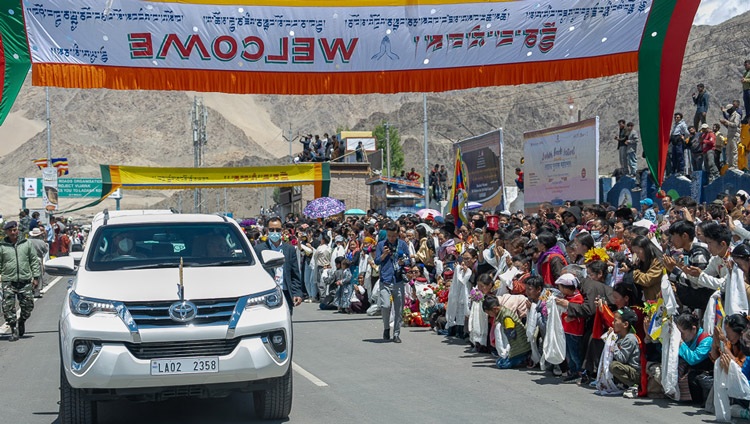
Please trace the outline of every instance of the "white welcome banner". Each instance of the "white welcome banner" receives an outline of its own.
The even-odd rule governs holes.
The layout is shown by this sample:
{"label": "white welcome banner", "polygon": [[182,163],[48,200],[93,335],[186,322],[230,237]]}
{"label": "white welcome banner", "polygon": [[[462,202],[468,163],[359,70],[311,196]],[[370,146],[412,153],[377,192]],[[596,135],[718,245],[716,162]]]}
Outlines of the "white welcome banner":
{"label": "white welcome banner", "polygon": [[550,202],[554,205],[559,205],[568,200],[580,200],[588,204],[599,203],[598,167],[599,161],[599,117],[559,127],[526,133],[524,135],[524,190],[525,210],[530,213],[537,211],[539,203]]}
{"label": "white welcome banner", "polygon": [[[242,80],[260,72],[264,77],[285,78],[289,75],[314,74],[328,76],[332,86],[317,89],[356,92],[395,92],[416,85],[428,91],[451,89],[467,84],[486,85],[581,78],[633,71],[637,68],[637,53],[652,0],[547,0],[362,7],[350,4],[333,7],[236,6],[156,2],[133,0],[23,0],[35,84],[84,87],[181,89],[185,82],[170,81],[167,72],[190,73],[197,88],[212,89],[211,79],[219,78],[214,91],[236,92],[262,84]],[[277,90],[299,91],[319,83],[317,79]],[[430,73],[436,73],[450,81],[425,81]],[[420,82],[392,81],[409,76],[424,80]],[[374,81],[375,87],[356,87],[352,85]],[[145,79],[153,77],[158,80],[153,87]],[[64,69],[68,76],[51,75]],[[558,60],[568,66],[545,63]],[[508,76],[509,70],[526,75]],[[229,76],[240,87],[232,88]]]}

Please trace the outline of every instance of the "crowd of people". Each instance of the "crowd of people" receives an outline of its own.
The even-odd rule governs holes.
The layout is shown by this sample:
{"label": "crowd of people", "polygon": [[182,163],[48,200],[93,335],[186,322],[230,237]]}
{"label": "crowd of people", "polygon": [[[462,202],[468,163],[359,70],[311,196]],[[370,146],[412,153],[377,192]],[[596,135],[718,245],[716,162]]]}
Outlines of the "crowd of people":
{"label": "crowd of people", "polygon": [[[62,217],[50,218],[48,223],[42,223],[39,212],[30,213],[28,209],[20,210],[18,221],[13,220],[3,221],[2,225],[5,236],[0,242],[0,271],[2,283],[2,305],[4,321],[10,330],[9,341],[16,341],[25,334],[25,322],[29,318],[34,307],[33,298],[42,298],[41,291],[44,284],[44,262],[52,256],[67,256],[71,250],[82,249],[84,236],[77,226],[66,225],[66,221]],[[16,314],[16,301],[17,299],[20,311]]]}
{"label": "crowd of people", "polygon": [[[718,122],[709,123],[709,111],[712,97],[703,83],[698,83],[691,97],[696,108],[691,125],[686,120],[682,112],[676,112],[669,136],[670,143],[667,155],[666,175],[690,179],[693,171],[704,171],[708,177],[709,184],[725,172],[750,172],[748,165],[748,155],[750,155],[750,141],[742,140],[741,135],[742,125],[749,124],[750,108],[750,60],[745,60],[744,71],[740,80],[744,109],[739,98],[721,107]],[[633,123],[619,120],[619,128],[616,137],[619,158],[619,167],[616,171],[616,176],[625,175],[634,177],[636,173],[639,138]]]}
{"label": "crowd of people", "polygon": [[[301,136],[299,141],[303,147],[303,151],[294,158],[295,163],[308,162],[325,162],[330,161],[339,162],[343,160],[347,148],[344,140],[339,140],[337,136],[333,135],[329,137],[328,133],[324,133],[322,139],[318,134],[314,135],[310,134]],[[366,152],[363,144],[360,140],[355,148],[354,154],[356,162],[367,162],[367,157]]]}
{"label": "crowd of people", "polygon": [[[639,209],[602,204],[586,205],[574,201],[557,208],[545,202],[532,215],[477,212],[457,227],[452,216],[421,218],[411,214],[392,220],[372,212],[363,217],[306,220],[290,215],[284,219],[281,241],[296,248],[304,301],[318,303],[320,309],[383,316],[383,339],[401,343],[402,325],[431,327],[436,334],[464,341],[469,349],[495,357],[497,368],[540,367],[565,382],[593,388],[602,396],[669,398],[741,417],[750,417],[746,402],[735,400],[717,405],[712,392],[717,372],[740,378],[746,383],[750,373],[750,332],[747,314],[750,285],[750,206],[747,192],[740,191],[705,205],[689,197],[645,199]],[[266,236],[262,218],[246,229],[252,243],[264,243]]]}

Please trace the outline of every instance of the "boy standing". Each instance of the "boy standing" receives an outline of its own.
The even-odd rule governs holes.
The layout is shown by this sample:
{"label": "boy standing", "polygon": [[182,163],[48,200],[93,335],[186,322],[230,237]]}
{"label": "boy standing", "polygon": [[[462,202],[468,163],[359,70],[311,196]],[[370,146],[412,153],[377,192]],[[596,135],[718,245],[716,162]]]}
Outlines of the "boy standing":
{"label": "boy standing", "polygon": [[[568,383],[576,382],[580,377],[580,373],[582,365],[581,350],[581,341],[583,337],[585,326],[585,318],[581,317],[569,317],[567,311],[562,313],[561,317],[563,330],[565,334],[566,350],[566,361],[569,369],[567,375],[563,377],[563,382]],[[555,301],[561,308],[567,309],[570,303],[579,304],[583,304],[583,297],[578,289],[579,283],[578,279],[572,274],[567,273],[561,275],[555,282],[560,292],[564,295],[564,299],[557,298]]]}

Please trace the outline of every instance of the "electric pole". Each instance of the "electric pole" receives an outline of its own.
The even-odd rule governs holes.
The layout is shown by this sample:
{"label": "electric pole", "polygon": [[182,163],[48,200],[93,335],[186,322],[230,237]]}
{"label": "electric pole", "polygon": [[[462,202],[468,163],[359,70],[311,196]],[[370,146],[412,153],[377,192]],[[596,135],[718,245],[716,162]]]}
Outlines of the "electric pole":
{"label": "electric pole", "polygon": [[387,159],[386,157],[387,165],[387,174],[388,178],[392,178],[391,169],[391,153],[390,138],[389,123],[387,122],[383,125],[385,126],[386,144],[386,149]]}
{"label": "electric pole", "polygon": [[[204,147],[207,143],[207,133],[206,129],[207,117],[207,110],[202,98],[195,96],[194,100],[191,118],[193,133],[194,161],[194,168],[202,167],[204,163],[203,156],[203,151]],[[202,192],[199,187],[194,190],[194,213],[201,213],[202,205]]]}

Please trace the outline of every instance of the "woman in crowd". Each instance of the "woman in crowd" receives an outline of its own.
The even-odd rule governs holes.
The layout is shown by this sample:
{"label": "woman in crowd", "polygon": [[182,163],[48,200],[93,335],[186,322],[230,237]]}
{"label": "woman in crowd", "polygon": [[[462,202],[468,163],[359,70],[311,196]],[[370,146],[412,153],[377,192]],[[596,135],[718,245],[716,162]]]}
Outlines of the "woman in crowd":
{"label": "woman in crowd", "polygon": [[621,265],[621,271],[626,273],[632,270],[633,282],[642,288],[645,300],[656,300],[660,293],[660,285],[664,269],[661,261],[662,253],[651,241],[647,236],[637,236],[632,240],[631,249],[635,257],[632,266],[625,263]]}

